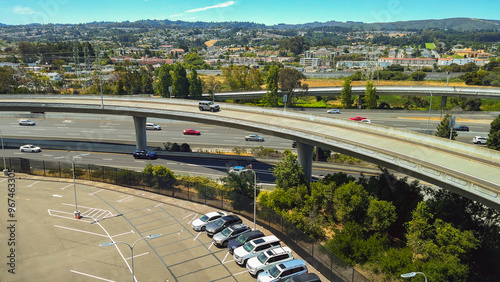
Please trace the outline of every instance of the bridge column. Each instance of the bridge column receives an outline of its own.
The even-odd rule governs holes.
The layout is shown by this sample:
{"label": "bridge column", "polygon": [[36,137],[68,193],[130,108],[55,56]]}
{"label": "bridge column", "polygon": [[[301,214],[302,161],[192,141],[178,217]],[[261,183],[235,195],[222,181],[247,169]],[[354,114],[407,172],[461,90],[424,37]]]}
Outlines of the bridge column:
{"label": "bridge column", "polygon": [[147,149],[146,125],[146,117],[143,117],[133,116],[134,123],[135,127],[136,141],[136,149],[138,150],[142,150]]}
{"label": "bridge column", "polygon": [[314,146],[306,144],[299,142],[297,142],[298,160],[298,162],[302,167],[307,180],[310,181],[311,179],[312,174],[312,170],[313,152]]}

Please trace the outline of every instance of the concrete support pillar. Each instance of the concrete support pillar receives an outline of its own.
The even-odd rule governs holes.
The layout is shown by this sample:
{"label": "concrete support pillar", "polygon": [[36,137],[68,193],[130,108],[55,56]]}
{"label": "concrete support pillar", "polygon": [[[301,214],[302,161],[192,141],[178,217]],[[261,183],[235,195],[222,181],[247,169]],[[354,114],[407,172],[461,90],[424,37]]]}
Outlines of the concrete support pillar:
{"label": "concrete support pillar", "polygon": [[136,149],[138,150],[142,150],[147,149],[146,125],[146,117],[141,117],[133,116],[134,123],[135,127],[136,141]]}
{"label": "concrete support pillar", "polygon": [[447,102],[447,98],[446,96],[442,96],[441,99],[441,106],[440,104],[441,116],[443,111],[443,110],[446,106]]}
{"label": "concrete support pillar", "polygon": [[298,160],[298,162],[302,167],[307,180],[310,181],[311,179],[312,174],[312,170],[313,152],[314,146],[306,144],[299,142],[297,142]]}
{"label": "concrete support pillar", "polygon": [[361,109],[362,109],[362,107],[364,95],[359,95],[358,100],[358,108]]}

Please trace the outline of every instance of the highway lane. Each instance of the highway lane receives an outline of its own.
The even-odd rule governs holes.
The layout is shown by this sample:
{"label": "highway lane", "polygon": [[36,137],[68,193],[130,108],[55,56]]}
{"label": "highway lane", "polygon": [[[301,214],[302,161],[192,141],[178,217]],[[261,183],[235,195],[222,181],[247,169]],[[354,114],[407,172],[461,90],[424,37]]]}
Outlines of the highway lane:
{"label": "highway lane", "polygon": [[[29,139],[46,138],[66,138],[75,139],[83,142],[87,141],[96,142],[112,142],[134,144],[135,140],[134,124],[131,117],[88,115],[74,115],[51,113],[44,115],[36,115],[31,119],[38,124],[32,127],[18,125],[19,117],[10,117],[4,113],[0,119],[1,127],[4,137],[18,138],[23,137]],[[267,140],[262,143],[244,141],[244,136],[255,133],[242,130],[197,123],[150,118],[147,122],[154,122],[162,126],[162,131],[147,130],[149,145],[160,146],[165,142],[187,143],[194,148],[228,148],[243,147],[249,149],[261,146],[277,149],[290,149],[291,140],[284,139],[269,135],[262,135]],[[432,112],[430,121],[426,112],[361,111],[353,109],[347,110],[341,110],[342,114],[327,114],[325,109],[308,109],[304,112],[319,115],[323,115],[341,119],[345,119],[357,115],[361,115],[370,119],[375,124],[399,128],[419,132],[424,132],[429,129],[435,131],[440,122],[441,113]],[[459,132],[457,141],[469,143],[475,135],[487,136],[491,121],[496,117],[494,113],[485,113],[466,113],[454,114],[457,118],[457,124],[465,124],[470,128],[470,132]],[[200,131],[202,136],[188,136],[182,135],[182,130],[192,128]]]}
{"label": "highway lane", "polygon": [[[271,172],[277,160],[258,160],[249,162],[238,160],[229,160],[215,159],[172,156],[161,156],[156,160],[151,160],[135,159],[129,154],[98,153],[94,152],[75,160],[75,164],[77,167],[82,164],[92,164],[98,166],[104,166],[130,169],[136,171],[142,171],[146,165],[150,163],[154,165],[164,165],[179,175],[194,175],[208,177],[212,179],[217,179],[227,176],[227,171],[228,167],[238,165],[245,166],[252,164],[253,169],[257,172],[257,183],[265,189],[273,189],[275,179]],[[66,151],[52,150],[44,150],[40,153],[31,153],[21,152],[17,149],[5,149],[5,156],[9,158],[26,158],[39,161],[43,160],[47,162],[57,162],[70,164],[69,160],[55,158],[72,156],[76,153]],[[313,180],[318,179],[325,175],[339,172],[343,172],[355,177],[359,177],[361,171],[366,175],[370,176],[378,173],[377,169],[360,168],[351,166],[345,166],[314,162],[313,165]]]}

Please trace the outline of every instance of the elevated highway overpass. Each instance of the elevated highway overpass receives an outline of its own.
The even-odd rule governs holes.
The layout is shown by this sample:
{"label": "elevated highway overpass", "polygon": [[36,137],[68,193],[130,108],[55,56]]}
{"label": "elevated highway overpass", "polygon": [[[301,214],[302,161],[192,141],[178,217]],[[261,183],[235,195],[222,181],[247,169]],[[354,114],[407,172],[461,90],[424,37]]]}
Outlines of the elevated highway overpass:
{"label": "elevated highway overpass", "polygon": [[143,97],[126,97],[106,98],[102,107],[100,97],[62,96],[17,96],[1,95],[0,111],[16,112],[23,111],[68,112],[91,114],[103,114],[132,116],[135,123],[137,147],[144,148],[147,144],[145,129],[146,118],[150,117],[197,122],[240,129],[272,135],[297,141],[299,160],[307,175],[311,174],[313,146],[318,146],[355,157],[395,170],[455,192],[494,208],[500,210],[500,152],[484,148],[427,135],[373,124],[366,124],[329,117],[230,104],[221,104],[221,111],[215,113],[198,111],[197,101]]}
{"label": "elevated highway overpass", "polygon": [[[481,99],[500,99],[500,88],[486,87],[464,87],[442,86],[390,86],[378,85],[374,85],[377,89],[377,95],[426,96],[430,96],[451,97],[478,98]],[[215,94],[215,99],[219,100],[242,99],[256,99],[261,98],[266,94],[266,90],[261,90],[257,91],[220,92]],[[336,87],[326,87],[310,88],[306,91],[298,90],[293,91],[298,95],[311,96],[340,96],[343,87],[338,86]],[[352,95],[364,95],[366,88],[365,86],[352,86]]]}

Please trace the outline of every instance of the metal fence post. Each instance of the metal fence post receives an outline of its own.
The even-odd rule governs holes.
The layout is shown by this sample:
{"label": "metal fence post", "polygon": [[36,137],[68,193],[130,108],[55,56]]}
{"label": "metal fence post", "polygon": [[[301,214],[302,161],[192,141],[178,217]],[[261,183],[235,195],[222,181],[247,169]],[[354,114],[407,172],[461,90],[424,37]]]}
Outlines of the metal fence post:
{"label": "metal fence post", "polygon": [[60,163],[60,161],[58,161],[59,173],[60,176],[58,177],[62,178],[61,168]]}
{"label": "metal fence post", "polygon": [[45,162],[46,161],[42,160],[43,168],[43,175],[46,176],[45,167]]}

